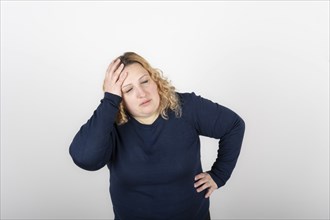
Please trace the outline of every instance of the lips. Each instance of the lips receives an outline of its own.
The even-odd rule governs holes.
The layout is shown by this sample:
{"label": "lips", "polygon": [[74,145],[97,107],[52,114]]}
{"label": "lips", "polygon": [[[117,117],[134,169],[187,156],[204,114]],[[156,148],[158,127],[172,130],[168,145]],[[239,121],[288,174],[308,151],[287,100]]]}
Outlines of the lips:
{"label": "lips", "polygon": [[149,100],[147,100],[143,101],[140,105],[141,106],[148,104],[151,100],[150,98]]}

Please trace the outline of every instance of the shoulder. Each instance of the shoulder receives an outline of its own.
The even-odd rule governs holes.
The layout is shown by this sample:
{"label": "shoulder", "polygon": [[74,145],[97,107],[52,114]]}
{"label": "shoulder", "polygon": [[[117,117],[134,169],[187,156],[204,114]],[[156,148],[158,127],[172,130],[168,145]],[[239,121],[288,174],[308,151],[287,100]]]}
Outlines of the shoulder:
{"label": "shoulder", "polygon": [[187,122],[199,132],[200,130],[200,124],[204,121],[210,117],[214,116],[216,113],[214,103],[198,95],[197,96],[195,92],[187,92],[181,93],[177,93],[178,96],[182,112],[181,118],[185,121]]}
{"label": "shoulder", "polygon": [[195,94],[195,92],[187,92],[185,93],[177,93],[178,95],[182,110],[182,112],[193,117],[197,115],[205,117],[209,117],[212,115],[222,114],[222,113],[227,111],[231,111],[230,109],[220,104],[219,103],[206,98],[200,95]]}
{"label": "shoulder", "polygon": [[199,99],[202,97],[197,95],[196,96],[195,92],[177,92],[177,94],[180,106],[181,107],[182,117],[187,119],[190,120],[192,119],[195,112],[199,110],[200,106]]}
{"label": "shoulder", "polygon": [[182,93],[180,92],[175,93],[177,94],[179,101],[182,107],[190,104],[193,104],[193,102],[198,96],[193,92],[186,92]]}
{"label": "shoulder", "polygon": [[202,95],[198,95],[194,92],[189,92],[181,93],[177,92],[178,98],[182,109],[188,109],[192,108],[196,110],[197,110],[196,107],[200,108],[201,107],[204,105],[208,105],[211,104],[211,105],[215,104],[214,102],[201,96]]}

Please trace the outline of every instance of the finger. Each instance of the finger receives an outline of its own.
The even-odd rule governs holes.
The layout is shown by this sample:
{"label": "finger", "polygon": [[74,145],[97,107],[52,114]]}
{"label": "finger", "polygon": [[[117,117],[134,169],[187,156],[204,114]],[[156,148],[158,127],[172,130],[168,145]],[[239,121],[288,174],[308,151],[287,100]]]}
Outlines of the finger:
{"label": "finger", "polygon": [[211,187],[211,184],[208,182],[205,183],[198,188],[197,189],[196,191],[199,192],[201,192],[210,187]]}
{"label": "finger", "polygon": [[106,73],[108,74],[113,66],[116,60],[112,60],[110,64],[108,65]]}
{"label": "finger", "polygon": [[127,72],[122,72],[119,77],[119,78],[117,82],[117,84],[121,87],[128,74]]}
{"label": "finger", "polygon": [[207,175],[205,173],[201,173],[195,176],[195,181],[199,180],[200,179],[205,177]]}
{"label": "finger", "polygon": [[115,72],[118,67],[120,63],[120,59],[117,59],[113,61],[112,62],[109,66],[107,71],[108,75],[111,75],[109,76],[113,75],[114,71]]}
{"label": "finger", "polygon": [[203,178],[198,181],[194,183],[194,187],[196,188],[208,182],[209,180],[207,178]]}
{"label": "finger", "polygon": [[121,63],[116,70],[112,75],[112,80],[115,82],[117,82],[120,74],[124,68],[124,65],[125,64]]}
{"label": "finger", "polygon": [[205,198],[209,198],[211,195],[215,190],[215,189],[211,187],[212,188],[209,188],[205,196]]}

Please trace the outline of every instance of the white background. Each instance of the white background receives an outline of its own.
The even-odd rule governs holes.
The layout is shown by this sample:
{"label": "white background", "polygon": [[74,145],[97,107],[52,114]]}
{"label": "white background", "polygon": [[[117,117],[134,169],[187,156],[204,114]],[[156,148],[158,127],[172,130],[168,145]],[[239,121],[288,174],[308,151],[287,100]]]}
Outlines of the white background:
{"label": "white background", "polygon": [[[106,167],[96,172],[85,171],[74,165],[68,153],[68,149],[74,135],[93,113],[103,96],[102,85],[105,71],[111,60],[126,51],[134,51],[145,57],[155,67],[160,68],[176,87],[178,91],[195,93],[226,106],[237,112],[246,121],[246,131],[240,158],[232,176],[225,186],[214,193],[211,199],[211,217],[215,219],[329,219],[329,1],[275,1],[148,2],[74,1],[70,2],[40,1],[1,1],[1,219],[113,219],[112,207],[109,195],[109,174]],[[206,171],[216,158],[217,140],[202,137],[202,161]]]}

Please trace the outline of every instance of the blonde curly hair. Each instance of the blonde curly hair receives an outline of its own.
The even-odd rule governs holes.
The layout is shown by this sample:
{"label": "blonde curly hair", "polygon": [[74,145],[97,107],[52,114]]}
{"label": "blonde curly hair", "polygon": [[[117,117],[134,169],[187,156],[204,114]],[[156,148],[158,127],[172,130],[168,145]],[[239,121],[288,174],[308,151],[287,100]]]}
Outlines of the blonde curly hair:
{"label": "blonde curly hair", "polygon": [[[168,110],[172,110],[175,114],[176,117],[181,117],[181,108],[180,104],[179,99],[176,93],[175,88],[163,75],[162,71],[158,69],[154,68],[141,56],[136,53],[132,52],[125,52],[124,54],[118,57],[125,66],[127,66],[131,64],[136,63],[140,64],[143,68],[147,70],[150,76],[157,86],[160,99],[159,112],[162,117],[167,120],[168,118]],[[119,107],[119,111],[117,115],[116,122],[119,125],[125,124],[128,121],[129,117],[122,100]]]}

